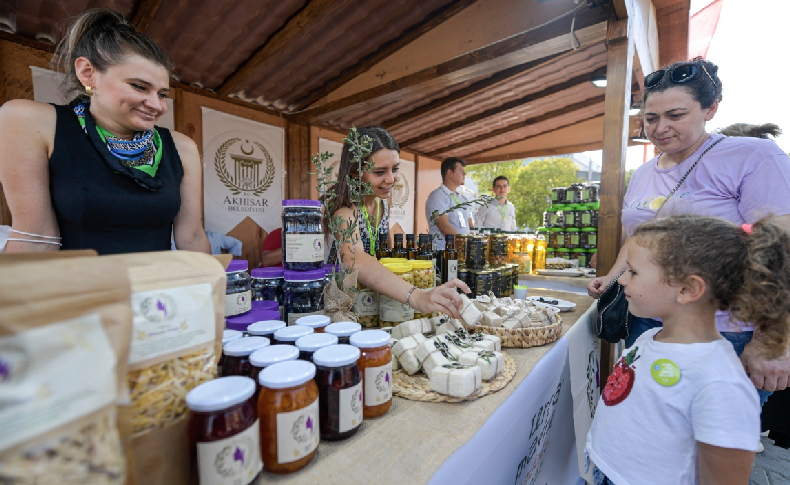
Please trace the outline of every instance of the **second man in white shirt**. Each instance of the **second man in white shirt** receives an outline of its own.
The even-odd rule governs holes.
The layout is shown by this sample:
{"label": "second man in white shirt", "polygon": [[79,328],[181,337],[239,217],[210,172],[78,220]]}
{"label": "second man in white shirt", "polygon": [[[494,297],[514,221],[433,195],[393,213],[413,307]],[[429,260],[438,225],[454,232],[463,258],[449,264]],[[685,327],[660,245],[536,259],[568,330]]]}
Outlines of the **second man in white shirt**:
{"label": "second man in white shirt", "polygon": [[507,195],[510,191],[509,180],[504,176],[497,176],[493,182],[493,192],[498,199],[485,206],[480,206],[477,212],[476,222],[476,226],[480,228],[496,228],[505,231],[517,231],[515,206],[507,200]]}

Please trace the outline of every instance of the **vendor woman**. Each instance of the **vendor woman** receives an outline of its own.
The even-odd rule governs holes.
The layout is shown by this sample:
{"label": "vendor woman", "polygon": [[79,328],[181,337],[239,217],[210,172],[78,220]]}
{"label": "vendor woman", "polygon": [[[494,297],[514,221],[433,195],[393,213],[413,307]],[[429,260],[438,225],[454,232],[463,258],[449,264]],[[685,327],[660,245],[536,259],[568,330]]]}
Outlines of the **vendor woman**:
{"label": "vendor woman", "polygon": [[462,301],[455,288],[469,292],[467,285],[456,278],[431,290],[419,289],[400,278],[383,266],[374,256],[378,232],[388,232],[388,207],[386,202],[391,196],[393,185],[399,180],[400,150],[399,145],[385,129],[378,127],[365,127],[356,129],[360,136],[368,136],[372,142],[372,152],[368,160],[373,162],[373,171],[361,173],[361,181],[369,183],[374,195],[365,195],[361,208],[351,202],[349,186],[346,182],[348,176],[358,180],[360,176],[357,163],[353,162],[348,143],[344,143],[340,163],[338,181],[332,190],[338,195],[330,201],[327,213],[343,218],[345,228],[352,221],[356,221],[356,227],[350,242],[339,243],[337,233],[331,247],[329,262],[335,262],[338,244],[343,263],[359,271],[358,281],[373,290],[409,305],[421,313],[441,312],[458,319]]}
{"label": "vendor woman", "polygon": [[209,253],[210,246],[202,225],[200,202],[202,175],[199,154],[194,141],[183,135],[154,125],[166,111],[171,63],[161,49],[140,33],[119,13],[95,8],[76,18],[59,45],[53,61],[65,75],[66,97],[74,100],[67,106],[57,106],[21,99],[9,101],[0,110],[0,178],[12,215],[12,228],[5,252],[24,252],[66,249],[94,249],[101,254],[170,250],[172,232],[177,248]]}

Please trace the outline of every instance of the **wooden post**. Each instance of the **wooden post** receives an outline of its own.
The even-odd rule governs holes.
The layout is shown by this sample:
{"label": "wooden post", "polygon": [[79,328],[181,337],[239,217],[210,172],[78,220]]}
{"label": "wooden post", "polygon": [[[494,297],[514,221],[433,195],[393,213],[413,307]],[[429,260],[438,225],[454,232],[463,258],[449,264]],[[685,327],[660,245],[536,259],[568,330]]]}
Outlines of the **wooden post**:
{"label": "wooden post", "polygon": [[[598,274],[607,274],[614,265],[619,251],[622,233],[621,212],[625,191],[624,182],[626,151],[628,144],[629,119],[628,115],[631,95],[631,77],[635,47],[634,39],[629,35],[629,18],[617,19],[613,13],[609,20],[607,39],[607,49],[608,57],[604,123],[603,150],[599,221],[599,245],[597,261]],[[602,345],[600,380],[603,388],[613,365],[614,351],[613,345]]]}
{"label": "wooden post", "polygon": [[309,134],[309,127],[305,124],[288,123],[286,147],[287,151],[286,159],[287,163],[286,170],[287,183],[285,188],[287,198],[310,198],[310,177],[309,172],[311,169],[309,146],[310,139]]}

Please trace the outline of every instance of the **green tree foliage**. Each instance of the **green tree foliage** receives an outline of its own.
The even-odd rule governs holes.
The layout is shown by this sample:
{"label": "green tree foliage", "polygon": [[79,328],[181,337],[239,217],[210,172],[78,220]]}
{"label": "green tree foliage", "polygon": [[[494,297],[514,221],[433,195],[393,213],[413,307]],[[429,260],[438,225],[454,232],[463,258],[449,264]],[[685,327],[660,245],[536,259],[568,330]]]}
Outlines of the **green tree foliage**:
{"label": "green tree foliage", "polygon": [[508,200],[513,203],[516,209],[517,224],[520,228],[526,225],[533,229],[542,225],[544,211],[549,204],[547,200],[553,187],[566,187],[575,182],[580,182],[576,175],[577,166],[568,157],[536,160],[524,166],[523,160],[468,166],[467,173],[478,185],[480,192],[484,194],[490,193],[493,179],[499,175],[506,175],[510,182],[511,190],[508,196]]}

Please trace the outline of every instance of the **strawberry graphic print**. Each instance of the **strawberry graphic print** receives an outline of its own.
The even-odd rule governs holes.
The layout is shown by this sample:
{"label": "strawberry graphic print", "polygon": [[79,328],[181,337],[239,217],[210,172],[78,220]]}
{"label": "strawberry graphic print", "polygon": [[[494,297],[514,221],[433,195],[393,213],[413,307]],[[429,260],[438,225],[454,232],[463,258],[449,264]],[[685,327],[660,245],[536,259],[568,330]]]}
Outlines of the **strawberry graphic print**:
{"label": "strawberry graphic print", "polygon": [[602,393],[602,399],[607,406],[614,406],[626,399],[632,390],[635,378],[635,371],[634,362],[640,358],[636,354],[639,348],[637,345],[625,356],[621,358],[614,367],[612,374],[608,377],[606,385]]}

